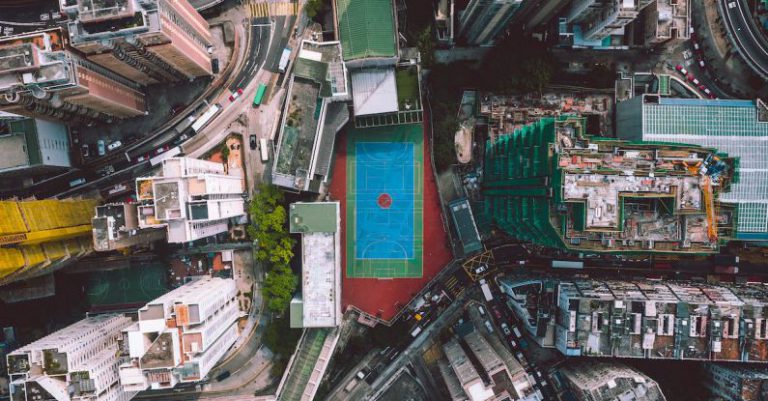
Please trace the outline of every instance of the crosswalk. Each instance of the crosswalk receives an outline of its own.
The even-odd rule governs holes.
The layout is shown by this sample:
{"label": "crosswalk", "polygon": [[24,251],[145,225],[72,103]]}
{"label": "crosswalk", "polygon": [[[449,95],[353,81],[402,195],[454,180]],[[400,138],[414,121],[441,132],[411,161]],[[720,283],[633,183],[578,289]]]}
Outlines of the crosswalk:
{"label": "crosswalk", "polygon": [[298,12],[298,3],[290,2],[277,2],[255,1],[251,0],[248,4],[250,15],[255,18],[263,17],[276,16],[296,15]]}

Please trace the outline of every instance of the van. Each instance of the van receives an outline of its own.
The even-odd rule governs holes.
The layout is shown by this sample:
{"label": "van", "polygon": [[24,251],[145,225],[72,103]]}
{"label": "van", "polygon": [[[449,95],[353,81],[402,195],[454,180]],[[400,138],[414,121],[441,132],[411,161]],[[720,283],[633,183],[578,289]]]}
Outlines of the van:
{"label": "van", "polygon": [[86,179],[84,178],[79,178],[69,182],[70,189],[71,188],[84,184],[85,182],[86,184]]}
{"label": "van", "polygon": [[512,330],[515,335],[517,338],[521,338],[522,336],[520,331],[517,326],[513,326]]}
{"label": "van", "polygon": [[483,307],[482,306],[478,306],[477,308],[480,314],[480,315],[485,316],[486,313]]}

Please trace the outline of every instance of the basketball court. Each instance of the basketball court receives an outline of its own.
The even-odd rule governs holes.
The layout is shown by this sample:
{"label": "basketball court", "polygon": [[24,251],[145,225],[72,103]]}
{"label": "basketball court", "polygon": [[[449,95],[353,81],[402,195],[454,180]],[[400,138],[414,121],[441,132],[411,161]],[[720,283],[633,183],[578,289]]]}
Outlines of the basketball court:
{"label": "basketball court", "polygon": [[87,295],[91,306],[122,305],[143,304],[168,292],[165,270],[163,266],[154,264],[139,267],[104,271],[90,273],[87,288]]}
{"label": "basketball court", "polygon": [[411,124],[350,130],[348,137],[347,154],[347,205],[346,210],[347,236],[347,278],[422,278],[423,250],[423,185],[424,165],[422,124]]}

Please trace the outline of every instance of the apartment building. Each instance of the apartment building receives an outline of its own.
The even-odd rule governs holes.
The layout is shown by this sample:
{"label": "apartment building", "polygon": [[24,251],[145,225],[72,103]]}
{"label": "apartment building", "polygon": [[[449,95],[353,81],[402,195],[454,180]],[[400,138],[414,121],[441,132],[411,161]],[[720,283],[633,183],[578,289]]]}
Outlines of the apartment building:
{"label": "apartment building", "polygon": [[245,216],[244,185],[241,177],[225,175],[224,164],[183,157],[164,159],[161,176],[142,177],[136,179],[137,200],[142,203],[138,208],[139,228],[160,227],[167,227],[168,243],[184,243],[208,237],[228,231],[230,219]]}
{"label": "apartment building", "polygon": [[703,384],[709,391],[711,396],[721,401],[759,401],[765,399],[766,390],[768,389],[768,371],[765,367],[747,366],[736,364],[728,364],[708,363],[703,365],[703,369],[704,377]]}
{"label": "apartment building", "polygon": [[571,25],[577,41],[590,42],[601,42],[613,36],[622,36],[625,32],[625,27],[636,19],[642,10],[655,0],[574,0],[566,14],[566,22]]}
{"label": "apartment building", "polygon": [[12,352],[7,355],[11,400],[47,400],[68,401],[73,399],[95,401],[128,401],[137,393],[126,390],[120,385],[118,371],[119,360],[118,353],[118,340],[121,335],[121,331],[131,324],[131,319],[117,313],[91,316]]}
{"label": "apartment building", "polygon": [[69,140],[67,129],[64,125],[36,118],[29,118],[0,112],[0,176],[29,177],[35,174],[63,172],[71,167]]}
{"label": "apartment building", "polygon": [[159,227],[140,228],[138,221],[138,203],[113,203],[95,207],[95,214],[92,220],[94,251],[105,251],[121,249],[136,245],[147,244],[165,238],[166,231]]}
{"label": "apartment building", "polygon": [[146,111],[145,96],[136,83],[80,56],[67,49],[68,36],[59,28],[12,36],[0,39],[0,110],[32,117],[71,122],[111,121],[117,118],[125,118],[143,115]]}
{"label": "apartment building", "polygon": [[236,321],[240,316],[236,296],[236,285],[232,279],[207,277],[188,283],[148,303],[138,311],[138,321],[123,331],[121,350],[127,361],[120,365],[119,374],[123,388],[127,391],[169,389],[180,383],[189,383],[203,380],[218,361],[234,343],[238,335]]}
{"label": "apartment building", "polygon": [[471,0],[466,8],[460,12],[459,21],[459,37],[469,45],[478,46],[490,46],[494,44],[499,35],[505,31],[510,21],[517,10],[520,6],[522,0]]}
{"label": "apartment building", "polygon": [[514,310],[534,339],[543,346],[555,348],[566,356],[581,356],[765,363],[768,359],[768,318],[768,291],[760,285],[711,284],[680,281],[673,282],[530,279],[525,277],[511,276],[499,280],[500,287],[506,296],[507,305]]}
{"label": "apartment building", "polygon": [[616,361],[596,361],[581,359],[571,359],[557,369],[555,376],[566,389],[565,393],[571,397],[561,396],[561,399],[574,399],[578,401],[667,401],[658,385],[653,379],[635,369]]}
{"label": "apartment building", "polygon": [[72,47],[83,53],[88,60],[143,85],[184,80],[212,74],[211,56],[208,51],[212,44],[208,24],[186,0],[62,0],[61,10],[69,16],[68,30]]}

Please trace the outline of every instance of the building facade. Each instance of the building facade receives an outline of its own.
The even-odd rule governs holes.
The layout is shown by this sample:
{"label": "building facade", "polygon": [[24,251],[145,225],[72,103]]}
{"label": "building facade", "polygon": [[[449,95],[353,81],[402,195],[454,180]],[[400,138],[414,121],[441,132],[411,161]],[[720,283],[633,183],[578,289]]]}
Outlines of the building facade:
{"label": "building facade", "polygon": [[513,16],[523,0],[470,0],[465,10],[460,12],[459,23],[459,37],[469,45],[478,46],[492,46],[500,34],[504,32]]}
{"label": "building facade", "polygon": [[712,398],[721,401],[759,401],[767,399],[768,395],[768,369],[757,367],[734,364],[724,364],[708,363],[703,365],[704,380],[703,381],[704,386],[708,389]]}
{"label": "building facade", "polygon": [[518,10],[513,16],[510,25],[521,26],[525,32],[537,32],[543,30],[560,12],[563,8],[571,2],[568,0],[523,0]]}
{"label": "building facade", "polygon": [[63,2],[62,10],[69,16],[68,28],[72,47],[85,54],[88,60],[142,85],[178,81],[212,74],[211,56],[208,51],[212,44],[208,24],[186,0],[74,0]]}
{"label": "building facade", "polygon": [[136,178],[137,199],[141,204],[138,208],[139,228],[166,227],[168,243],[186,243],[228,231],[230,219],[245,216],[244,190],[242,177],[225,175],[224,164],[183,157],[167,159],[163,161],[161,176]]}
{"label": "building facade", "polygon": [[60,28],[13,36],[0,39],[0,110],[31,117],[72,122],[110,121],[116,118],[126,118],[146,114],[145,96],[136,83],[80,56],[67,49],[68,37]]}
{"label": "building facade", "polygon": [[636,0],[632,1],[618,0],[574,0],[566,14],[566,22],[574,27],[573,31],[579,33],[576,40],[588,42],[599,42],[611,37],[624,35],[626,26],[634,21],[645,7],[654,2],[654,0]]}
{"label": "building facade", "polygon": [[137,393],[126,390],[120,385],[118,371],[119,360],[118,351],[118,341],[121,331],[131,324],[131,318],[122,315],[109,314],[91,316],[12,352],[7,355],[11,400],[47,400],[68,401],[73,399],[95,401],[128,401]]}
{"label": "building facade", "polygon": [[578,359],[580,360],[569,360],[557,370],[556,376],[566,389],[565,393],[569,394],[578,401],[612,401],[616,400],[629,401],[667,401],[657,383],[645,374],[622,363],[613,361],[609,362]]}
{"label": "building facade", "polygon": [[240,317],[236,296],[237,290],[233,279],[206,277],[186,284],[148,303],[138,311],[138,321],[123,330],[121,350],[127,361],[120,365],[119,374],[124,390],[130,392],[148,390],[169,389],[180,383],[191,383],[203,380],[218,361],[234,343],[238,335],[236,320]]}
{"label": "building facade", "polygon": [[567,115],[556,118],[544,118],[486,144],[485,166],[482,191],[486,211],[496,226],[517,238],[534,242],[542,246],[581,251],[620,253],[630,251],[669,253],[712,253],[717,251],[720,230],[716,207],[717,196],[730,180],[728,160],[716,156],[714,150],[691,145],[672,144],[665,146],[601,138],[595,139],[585,134],[586,119]]}
{"label": "building facade", "polygon": [[532,279],[516,276],[499,279],[500,288],[506,296],[507,305],[514,310],[534,339],[543,346],[555,348],[566,356],[577,356],[765,363],[768,359],[768,319],[768,291],[760,285],[711,284],[680,281],[675,282]]}
{"label": "building facade", "polygon": [[0,115],[0,176],[29,176],[42,173],[53,173],[63,171],[71,167],[69,141],[67,129],[64,125],[39,119],[35,119],[12,115],[4,116]]}
{"label": "building facade", "polygon": [[732,100],[677,99],[661,97],[657,95],[642,95],[617,103],[617,137],[633,141],[682,142],[714,148],[739,160],[734,173],[738,178],[730,186],[729,191],[720,194],[721,209],[732,208],[735,229],[731,239],[747,241],[764,241],[768,239],[768,162],[764,156],[768,151],[768,109],[762,101]]}

